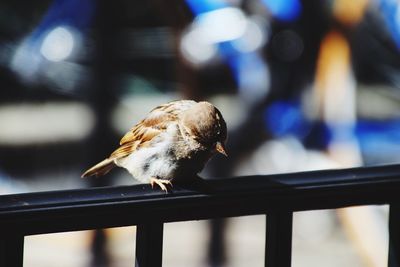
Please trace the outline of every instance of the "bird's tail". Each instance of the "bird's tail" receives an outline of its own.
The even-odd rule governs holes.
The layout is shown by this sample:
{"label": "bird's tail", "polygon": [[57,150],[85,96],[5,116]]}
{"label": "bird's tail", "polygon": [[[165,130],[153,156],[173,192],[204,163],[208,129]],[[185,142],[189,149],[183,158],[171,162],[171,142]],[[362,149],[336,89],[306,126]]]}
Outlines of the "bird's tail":
{"label": "bird's tail", "polygon": [[82,174],[82,178],[95,175],[96,177],[99,176],[107,174],[110,170],[116,166],[113,159],[108,158],[95,165]]}

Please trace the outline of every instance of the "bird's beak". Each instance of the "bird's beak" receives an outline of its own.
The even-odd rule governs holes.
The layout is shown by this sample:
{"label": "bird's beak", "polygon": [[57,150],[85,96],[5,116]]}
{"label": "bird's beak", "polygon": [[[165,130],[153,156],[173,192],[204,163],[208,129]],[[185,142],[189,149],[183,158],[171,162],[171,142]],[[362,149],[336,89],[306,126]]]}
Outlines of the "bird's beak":
{"label": "bird's beak", "polygon": [[228,156],[225,149],[224,145],[220,142],[217,142],[215,147],[216,151],[222,154],[227,157]]}

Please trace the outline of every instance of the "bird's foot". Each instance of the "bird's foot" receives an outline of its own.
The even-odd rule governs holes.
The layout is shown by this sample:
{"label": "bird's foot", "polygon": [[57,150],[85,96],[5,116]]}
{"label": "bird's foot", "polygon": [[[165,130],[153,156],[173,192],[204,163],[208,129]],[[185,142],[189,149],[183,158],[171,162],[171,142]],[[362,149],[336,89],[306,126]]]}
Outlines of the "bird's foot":
{"label": "bird's foot", "polygon": [[171,181],[167,180],[152,178],[150,180],[151,187],[154,188],[155,183],[156,184],[160,187],[162,191],[165,191],[165,193],[168,193],[168,189],[167,189],[166,185],[168,185],[172,187],[174,186],[172,185]]}

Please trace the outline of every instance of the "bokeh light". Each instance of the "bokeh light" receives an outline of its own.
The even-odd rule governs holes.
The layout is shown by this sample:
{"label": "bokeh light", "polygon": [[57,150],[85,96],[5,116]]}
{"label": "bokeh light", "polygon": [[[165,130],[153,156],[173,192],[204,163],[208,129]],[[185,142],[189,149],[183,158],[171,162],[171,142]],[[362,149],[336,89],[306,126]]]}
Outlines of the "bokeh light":
{"label": "bokeh light", "polygon": [[68,27],[62,26],[58,26],[50,31],[46,36],[43,41],[42,45],[40,49],[41,54],[47,59],[51,61],[55,61],[55,62],[64,60],[68,58],[71,54],[76,44],[76,41],[73,32]]}

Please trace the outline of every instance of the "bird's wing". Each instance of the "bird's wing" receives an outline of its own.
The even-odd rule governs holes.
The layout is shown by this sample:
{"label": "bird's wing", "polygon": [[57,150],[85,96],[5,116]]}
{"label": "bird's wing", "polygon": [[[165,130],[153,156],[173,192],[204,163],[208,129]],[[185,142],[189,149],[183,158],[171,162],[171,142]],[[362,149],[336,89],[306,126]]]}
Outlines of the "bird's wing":
{"label": "bird's wing", "polygon": [[122,158],[127,156],[140,147],[148,145],[152,139],[165,131],[170,123],[178,120],[178,117],[181,112],[188,109],[197,102],[189,100],[181,100],[179,101],[175,101],[156,107],[149,113],[147,117],[134,126],[131,130],[126,133],[120,141],[120,147],[113,152],[110,157],[112,159]]}

